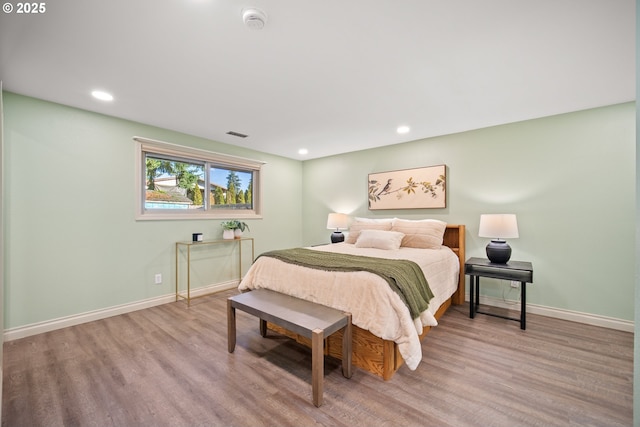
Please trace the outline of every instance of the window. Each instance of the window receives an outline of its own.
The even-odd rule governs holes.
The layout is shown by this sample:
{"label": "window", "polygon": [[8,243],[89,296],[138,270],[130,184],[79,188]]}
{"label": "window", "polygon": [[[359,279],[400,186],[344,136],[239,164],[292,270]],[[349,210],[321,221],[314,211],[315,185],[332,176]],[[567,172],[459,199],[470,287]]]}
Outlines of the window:
{"label": "window", "polygon": [[137,192],[136,219],[192,219],[215,218],[261,218],[260,173],[263,162],[190,148],[134,136],[137,146],[136,172]]}

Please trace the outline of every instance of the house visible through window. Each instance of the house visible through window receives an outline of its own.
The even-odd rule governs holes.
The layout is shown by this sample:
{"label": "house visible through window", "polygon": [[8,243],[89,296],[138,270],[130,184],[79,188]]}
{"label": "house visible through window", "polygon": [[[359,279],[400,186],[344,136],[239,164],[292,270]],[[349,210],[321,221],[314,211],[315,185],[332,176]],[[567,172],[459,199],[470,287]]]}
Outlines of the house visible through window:
{"label": "house visible through window", "polygon": [[204,165],[185,162],[155,156],[147,153],[145,159],[146,188],[145,193],[145,210],[154,209],[204,209],[203,189],[199,183],[204,182]]}
{"label": "house visible through window", "polygon": [[251,218],[260,216],[259,178],[262,162],[209,152],[136,137],[138,160],[139,193],[141,202],[138,207],[137,219],[225,218],[230,217]]}

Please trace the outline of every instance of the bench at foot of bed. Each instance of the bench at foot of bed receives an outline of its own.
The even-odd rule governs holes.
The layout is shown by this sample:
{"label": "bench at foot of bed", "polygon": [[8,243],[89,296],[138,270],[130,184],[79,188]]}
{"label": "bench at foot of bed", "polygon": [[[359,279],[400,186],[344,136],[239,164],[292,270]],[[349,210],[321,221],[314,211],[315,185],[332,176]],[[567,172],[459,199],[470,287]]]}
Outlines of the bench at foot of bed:
{"label": "bench at foot of bed", "polygon": [[228,350],[231,354],[235,350],[236,338],[236,308],[260,318],[260,332],[263,337],[267,334],[267,322],[283,327],[310,340],[312,352],[312,384],[313,404],[318,407],[322,405],[323,397],[324,357],[324,343],[327,338],[340,330],[342,337],[342,350],[341,355],[343,375],[349,379],[352,375],[352,352],[351,348],[352,334],[351,314],[318,304],[268,290],[259,289],[231,297],[227,299],[228,333]]}

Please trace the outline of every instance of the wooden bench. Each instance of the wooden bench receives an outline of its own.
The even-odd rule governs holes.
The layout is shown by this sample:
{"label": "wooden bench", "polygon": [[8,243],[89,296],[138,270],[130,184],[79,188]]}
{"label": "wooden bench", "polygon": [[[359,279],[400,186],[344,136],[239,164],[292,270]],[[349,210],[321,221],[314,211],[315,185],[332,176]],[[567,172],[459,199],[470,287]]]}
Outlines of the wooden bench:
{"label": "wooden bench", "polygon": [[267,321],[299,334],[311,340],[312,358],[312,388],[313,402],[316,407],[321,407],[323,400],[324,354],[324,339],[339,330],[344,329],[342,350],[342,373],[347,379],[352,377],[352,333],[351,314],[325,306],[283,294],[263,289],[258,289],[228,298],[227,302],[228,330],[228,350],[231,354],[235,350],[236,338],[236,308],[260,318],[260,334],[265,338],[267,329]]}

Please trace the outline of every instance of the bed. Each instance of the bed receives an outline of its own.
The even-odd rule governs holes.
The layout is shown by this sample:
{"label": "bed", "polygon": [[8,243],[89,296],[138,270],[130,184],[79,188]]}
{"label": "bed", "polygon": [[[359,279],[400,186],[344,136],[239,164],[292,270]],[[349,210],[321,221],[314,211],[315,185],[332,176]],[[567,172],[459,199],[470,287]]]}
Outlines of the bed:
{"label": "bed", "polygon": [[[409,259],[419,266],[429,284],[432,296],[426,309],[413,318],[401,294],[394,292],[383,278],[368,271],[345,271],[318,269],[284,261],[268,253],[258,257],[240,283],[239,290],[243,292],[263,288],[286,294],[350,312],[353,317],[353,364],[388,381],[404,363],[410,369],[416,369],[421,359],[421,341],[451,304],[463,304],[465,295],[465,284],[463,266],[465,253],[465,226],[448,224],[435,220],[372,219],[356,218],[350,228],[345,242],[306,248],[315,255],[319,252],[329,252],[331,257],[348,259],[353,255],[386,259]],[[342,354],[342,334],[337,332],[326,340],[325,354],[340,359]],[[275,325],[269,325],[270,329],[310,346],[307,339]]]}

